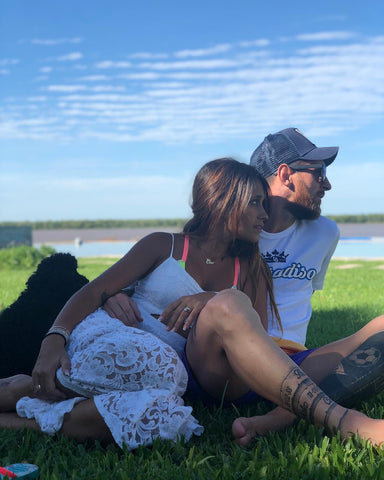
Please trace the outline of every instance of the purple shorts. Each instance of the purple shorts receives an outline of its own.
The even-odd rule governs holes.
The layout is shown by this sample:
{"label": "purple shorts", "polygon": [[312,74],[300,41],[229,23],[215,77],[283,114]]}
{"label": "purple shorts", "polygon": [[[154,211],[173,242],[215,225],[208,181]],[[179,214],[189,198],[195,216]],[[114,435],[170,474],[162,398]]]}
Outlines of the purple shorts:
{"label": "purple shorts", "polygon": [[[221,398],[216,398],[205,392],[198,382],[193,373],[187,359],[185,349],[184,350],[182,360],[188,374],[188,384],[186,394],[187,397],[192,400],[198,400],[209,406],[220,406],[221,404],[225,407],[228,407],[232,405],[238,406],[247,405],[266,399],[254,391],[250,390],[241,397],[235,400],[224,400],[223,403]],[[309,349],[307,350],[298,352],[288,356],[298,365],[300,365],[308,355],[317,349]]]}

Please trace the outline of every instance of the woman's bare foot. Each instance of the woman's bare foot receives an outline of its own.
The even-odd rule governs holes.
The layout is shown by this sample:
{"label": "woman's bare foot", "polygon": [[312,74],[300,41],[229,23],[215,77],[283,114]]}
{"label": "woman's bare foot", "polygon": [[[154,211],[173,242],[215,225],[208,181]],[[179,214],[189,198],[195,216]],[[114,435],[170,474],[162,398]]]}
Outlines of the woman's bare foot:
{"label": "woman's bare foot", "polygon": [[292,425],[296,419],[296,416],[283,408],[278,407],[264,415],[249,417],[240,417],[235,420],[232,425],[232,432],[235,438],[236,443],[241,446],[248,446],[256,436],[262,436],[268,433],[282,430]]}
{"label": "woman's bare foot", "polygon": [[32,381],[31,377],[27,375],[20,374],[8,378],[0,379],[0,412],[7,412],[16,410],[16,404],[18,400],[24,396],[32,396]]}

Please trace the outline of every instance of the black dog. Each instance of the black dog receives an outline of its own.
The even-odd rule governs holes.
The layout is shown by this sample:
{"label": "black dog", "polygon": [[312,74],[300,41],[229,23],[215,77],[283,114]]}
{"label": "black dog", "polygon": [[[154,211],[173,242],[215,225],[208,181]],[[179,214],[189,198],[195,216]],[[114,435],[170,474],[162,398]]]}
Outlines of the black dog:
{"label": "black dog", "polygon": [[0,315],[0,378],[22,373],[30,375],[40,349],[40,344],[49,328],[64,305],[73,294],[88,282],[88,279],[77,272],[77,259],[69,253],[58,253],[42,260],[37,269],[27,281],[26,288],[15,302],[3,311]]}

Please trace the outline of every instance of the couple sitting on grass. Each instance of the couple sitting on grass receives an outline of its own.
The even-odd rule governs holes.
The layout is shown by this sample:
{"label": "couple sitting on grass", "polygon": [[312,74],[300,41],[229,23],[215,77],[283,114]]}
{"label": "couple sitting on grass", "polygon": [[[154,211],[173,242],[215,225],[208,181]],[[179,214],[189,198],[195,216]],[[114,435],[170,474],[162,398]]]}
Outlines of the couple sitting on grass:
{"label": "couple sitting on grass", "polygon": [[[321,199],[331,187],[325,169],[336,157],[337,147],[318,148],[294,128],[267,137],[251,158],[252,167],[229,158],[208,162],[198,173],[193,184],[192,217],[180,234],[155,233],[139,241],[122,259],[71,297],[44,338],[32,376],[18,374],[0,382],[0,427],[19,429],[25,427],[49,433],[58,432],[79,440],[87,438],[114,441],[131,449],[151,443],[155,437],[175,440],[183,435],[186,440],[203,430],[182,400],[184,392],[208,404],[242,404],[266,399],[276,404],[276,408],[265,415],[235,420],[231,429],[238,445],[248,445],[255,436],[287,427],[299,417],[345,439],[355,433],[376,445],[384,443],[384,421],[372,419],[349,407],[356,401],[373,395],[382,388],[383,376],[384,316],[374,319],[352,336],[316,349],[308,350],[298,340],[305,334],[310,315],[310,296],[315,288],[320,288],[337,238],[337,228],[320,214]],[[292,263],[289,267],[270,268],[259,251],[259,237],[266,236],[264,258],[283,265],[292,248]],[[367,365],[356,360],[357,354],[367,351],[377,359]],[[118,292],[137,281],[132,298]],[[286,291],[275,279],[298,285],[297,290]],[[268,243],[276,234],[280,249],[269,248]],[[278,285],[275,297],[272,284]]]}

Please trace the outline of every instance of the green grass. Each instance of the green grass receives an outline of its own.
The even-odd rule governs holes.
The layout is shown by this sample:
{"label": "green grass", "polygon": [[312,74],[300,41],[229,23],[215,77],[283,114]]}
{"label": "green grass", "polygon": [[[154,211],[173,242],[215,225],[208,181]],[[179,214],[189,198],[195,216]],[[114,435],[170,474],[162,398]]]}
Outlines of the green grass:
{"label": "green grass", "polygon": [[[235,410],[206,409],[200,404],[195,404],[194,413],[206,429],[202,437],[193,439],[187,443],[179,442],[175,444],[165,441],[156,441],[152,448],[141,447],[134,453],[122,451],[114,444],[104,448],[97,443],[78,444],[61,437],[50,437],[31,432],[12,432],[4,430],[0,432],[0,464],[4,465],[24,460],[38,464],[41,469],[41,479],[168,479],[218,479],[222,480],[237,479],[377,479],[384,478],[384,452],[356,439],[350,440],[344,445],[338,438],[328,438],[322,431],[301,421],[293,428],[285,432],[257,439],[250,449],[239,448],[232,441],[230,430],[232,421],[238,415]],[[313,300],[313,315],[308,334],[308,345],[316,346],[350,334],[384,310],[384,261],[355,262],[333,261],[328,272],[324,291],[315,293]],[[5,306],[16,299],[31,271],[0,271],[0,305]],[[91,279],[114,262],[110,259],[79,259],[79,271]],[[362,404],[361,410],[374,417],[384,418],[384,393],[377,398]],[[252,415],[266,412],[269,407],[264,403],[240,410],[240,415]],[[347,262],[355,264],[356,268],[346,269]]]}

